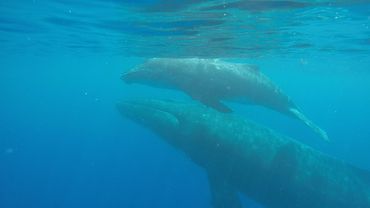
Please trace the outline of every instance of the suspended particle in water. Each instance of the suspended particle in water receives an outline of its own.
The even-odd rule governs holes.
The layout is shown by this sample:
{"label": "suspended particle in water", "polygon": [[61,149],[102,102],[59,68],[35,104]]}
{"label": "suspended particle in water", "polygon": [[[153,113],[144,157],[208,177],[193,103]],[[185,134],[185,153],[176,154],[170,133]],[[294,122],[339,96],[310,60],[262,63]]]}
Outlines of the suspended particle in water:
{"label": "suspended particle in water", "polygon": [[10,154],[14,153],[14,149],[12,148],[9,148],[5,149],[4,153],[6,154]]}

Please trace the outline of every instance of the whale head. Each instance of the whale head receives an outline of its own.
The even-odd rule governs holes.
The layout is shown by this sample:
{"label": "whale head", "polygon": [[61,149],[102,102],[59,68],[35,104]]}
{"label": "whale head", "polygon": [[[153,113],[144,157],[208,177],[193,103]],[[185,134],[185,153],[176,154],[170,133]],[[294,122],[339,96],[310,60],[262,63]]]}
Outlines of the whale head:
{"label": "whale head", "polygon": [[[168,143],[180,149],[184,148],[184,145],[193,145],[204,139],[205,127],[209,121],[213,121],[218,117],[215,115],[222,115],[213,110],[201,105],[192,103],[182,102],[178,102],[166,100],[144,99],[145,100],[138,99],[140,100],[126,101],[119,102],[116,106],[122,116],[152,131],[161,137]],[[196,139],[196,136],[191,136],[188,134],[195,134],[197,131],[202,139]]]}
{"label": "whale head", "polygon": [[172,88],[173,81],[176,77],[174,70],[176,68],[171,61],[173,59],[161,58],[153,58],[139,65],[128,71],[121,76],[121,79],[125,82],[129,84],[133,83],[137,83],[154,86],[165,88]]}
{"label": "whale head", "polygon": [[180,120],[178,112],[171,106],[171,102],[154,100],[136,100],[132,101],[125,101],[119,102],[116,106],[122,116],[139,124],[145,127],[162,136],[166,137],[170,137],[175,135],[179,130],[180,124]]}

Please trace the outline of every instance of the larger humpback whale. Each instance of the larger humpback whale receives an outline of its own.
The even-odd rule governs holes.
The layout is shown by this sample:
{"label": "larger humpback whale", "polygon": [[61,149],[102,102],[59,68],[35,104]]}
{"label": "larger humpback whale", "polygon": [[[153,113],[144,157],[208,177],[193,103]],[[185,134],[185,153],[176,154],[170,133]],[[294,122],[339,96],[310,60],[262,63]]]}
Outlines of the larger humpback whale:
{"label": "larger humpback whale", "polygon": [[238,64],[225,62],[215,59],[209,59],[187,58],[183,59],[169,58],[153,58],[124,74],[121,78],[128,83],[140,83],[181,90],[197,100],[208,106],[212,107],[222,112],[232,112],[229,108],[220,102],[222,100],[234,100],[258,104],[298,119],[308,126],[321,136],[323,139],[328,140],[327,134],[305,116],[288,96],[283,93],[281,89],[272,83],[269,78],[262,73],[254,66],[243,64]]}
{"label": "larger humpback whale", "polygon": [[242,207],[236,192],[244,194],[268,208],[370,208],[370,173],[335,159],[317,151],[308,146],[261,126],[231,114],[224,114],[199,104],[180,103],[171,101],[152,100],[122,101],[117,106],[122,115],[154,131],[172,146],[185,152],[195,163],[204,168],[208,175],[211,192],[213,208],[238,208]]}

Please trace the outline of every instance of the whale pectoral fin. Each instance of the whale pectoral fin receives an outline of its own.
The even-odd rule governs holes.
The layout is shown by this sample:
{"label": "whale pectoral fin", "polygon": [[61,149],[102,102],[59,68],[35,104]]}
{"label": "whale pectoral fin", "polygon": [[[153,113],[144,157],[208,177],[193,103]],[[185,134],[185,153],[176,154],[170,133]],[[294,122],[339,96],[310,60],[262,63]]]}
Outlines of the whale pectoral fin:
{"label": "whale pectoral fin", "polygon": [[210,100],[204,99],[202,99],[201,102],[206,105],[215,109],[220,112],[225,113],[229,113],[233,112],[230,108],[225,105],[218,100],[214,99],[208,99]]}
{"label": "whale pectoral fin", "polygon": [[199,101],[205,105],[214,109],[220,112],[225,113],[229,113],[233,112],[231,109],[222,103],[220,101],[217,97],[210,96],[206,96],[201,94],[192,93],[188,93],[188,95],[194,99]]}
{"label": "whale pectoral fin", "polygon": [[234,189],[227,181],[223,180],[223,178],[219,177],[217,177],[217,174],[208,174],[208,178],[209,182],[211,195],[212,199],[212,204],[213,208],[242,208],[242,206],[239,198],[236,191]]}

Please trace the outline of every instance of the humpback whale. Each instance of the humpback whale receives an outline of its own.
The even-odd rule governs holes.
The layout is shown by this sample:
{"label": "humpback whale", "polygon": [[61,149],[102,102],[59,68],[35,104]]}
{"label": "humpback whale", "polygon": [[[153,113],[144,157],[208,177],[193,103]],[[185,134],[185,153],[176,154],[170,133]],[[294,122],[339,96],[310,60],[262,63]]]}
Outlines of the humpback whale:
{"label": "humpback whale", "polygon": [[268,77],[258,70],[254,65],[229,63],[215,59],[183,58],[185,59],[171,58],[153,58],[122,75],[121,79],[128,83],[139,83],[180,90],[191,96],[194,99],[221,112],[231,112],[231,109],[222,103],[221,100],[233,100],[261,105],[300,120],[318,134],[325,140],[328,141],[328,137],[325,131],[323,130],[307,118],[288,96],[283,93],[281,89],[274,84]]}
{"label": "humpback whale", "polygon": [[117,103],[117,108],[123,116],[150,129],[171,145],[187,154],[191,160],[201,167],[207,172],[212,200],[211,202],[214,208],[238,208],[242,207],[240,200],[237,193],[244,194],[267,208],[370,208],[370,172],[355,167],[317,151],[310,147],[295,140],[275,132],[268,128],[262,126],[232,114],[224,114],[202,105],[160,100],[134,100]]}

